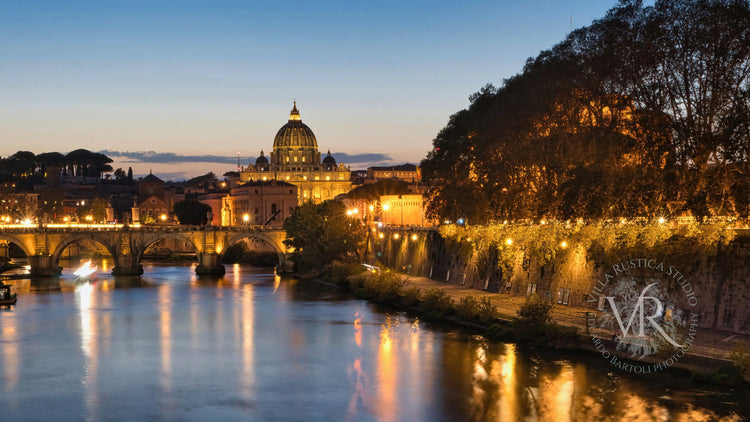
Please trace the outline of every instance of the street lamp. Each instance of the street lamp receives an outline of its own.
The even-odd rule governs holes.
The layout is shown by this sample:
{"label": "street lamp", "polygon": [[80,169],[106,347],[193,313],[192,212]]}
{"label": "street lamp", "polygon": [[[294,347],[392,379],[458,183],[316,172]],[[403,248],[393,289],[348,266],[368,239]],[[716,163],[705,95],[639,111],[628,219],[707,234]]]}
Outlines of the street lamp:
{"label": "street lamp", "polygon": [[248,224],[250,217],[248,213],[246,213],[242,216],[245,225],[249,225]]}

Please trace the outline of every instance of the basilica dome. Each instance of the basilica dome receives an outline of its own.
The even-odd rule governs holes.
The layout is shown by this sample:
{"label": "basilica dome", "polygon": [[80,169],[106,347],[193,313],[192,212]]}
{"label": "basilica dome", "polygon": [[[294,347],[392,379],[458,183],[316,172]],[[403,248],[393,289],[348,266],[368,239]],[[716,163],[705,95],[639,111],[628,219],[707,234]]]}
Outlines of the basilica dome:
{"label": "basilica dome", "polygon": [[287,147],[310,148],[317,152],[318,148],[316,137],[308,126],[301,122],[301,118],[295,102],[290,114],[289,121],[279,129],[275,137],[273,146],[274,150]]}

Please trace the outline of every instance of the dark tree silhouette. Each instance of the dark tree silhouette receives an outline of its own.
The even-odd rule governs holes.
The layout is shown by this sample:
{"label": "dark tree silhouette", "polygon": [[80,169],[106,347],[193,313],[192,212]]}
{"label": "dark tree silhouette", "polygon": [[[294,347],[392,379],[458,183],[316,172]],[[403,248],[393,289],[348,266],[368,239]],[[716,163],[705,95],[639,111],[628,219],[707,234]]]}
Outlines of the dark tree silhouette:
{"label": "dark tree silhouette", "polygon": [[173,210],[178,219],[180,224],[185,225],[206,225],[208,222],[208,214],[211,210],[210,206],[193,199],[188,199],[175,203]]}
{"label": "dark tree silhouette", "polygon": [[489,85],[470,97],[470,107],[455,113],[433,141],[433,149],[422,163],[423,178],[430,187],[427,194],[428,214],[437,219],[464,217],[476,222],[498,219],[576,218],[581,217],[606,218],[679,214],[747,216],[750,212],[749,200],[750,106],[750,8],[747,1],[695,0],[659,1],[645,8],[640,0],[622,0],[605,17],[571,33],[564,41],[528,60],[522,73],[506,80],[499,89]]}

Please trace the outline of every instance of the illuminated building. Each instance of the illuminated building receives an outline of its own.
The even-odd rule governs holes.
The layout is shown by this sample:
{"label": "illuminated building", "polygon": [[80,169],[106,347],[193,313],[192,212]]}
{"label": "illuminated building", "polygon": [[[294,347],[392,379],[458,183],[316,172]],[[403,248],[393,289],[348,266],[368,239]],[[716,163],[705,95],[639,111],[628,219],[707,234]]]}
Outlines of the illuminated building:
{"label": "illuminated building", "polygon": [[273,181],[274,180],[289,183],[298,187],[298,199],[299,203],[310,201],[317,203],[333,198],[340,194],[345,194],[351,190],[350,169],[341,163],[337,164],[330,151],[322,160],[315,135],[309,127],[302,122],[295,102],[287,123],[280,128],[275,137],[270,159],[261,152],[254,165],[240,171],[240,183]]}

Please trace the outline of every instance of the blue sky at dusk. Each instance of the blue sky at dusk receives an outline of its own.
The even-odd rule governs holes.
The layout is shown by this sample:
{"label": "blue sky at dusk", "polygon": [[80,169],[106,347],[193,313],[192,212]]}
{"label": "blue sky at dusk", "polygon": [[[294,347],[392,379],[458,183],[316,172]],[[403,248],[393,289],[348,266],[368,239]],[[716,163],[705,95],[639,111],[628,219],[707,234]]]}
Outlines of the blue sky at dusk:
{"label": "blue sky at dusk", "polygon": [[[238,151],[244,166],[262,150],[270,151],[276,130],[285,123],[295,98],[303,120],[315,133],[322,153],[329,149],[355,169],[376,163],[419,162],[431,147],[431,141],[453,113],[469,105],[467,97],[488,82],[496,84],[520,71],[526,59],[562,40],[569,31],[571,15],[574,28],[589,24],[613,6],[615,1],[375,1],[317,1],[283,2],[262,1],[172,2],[148,1],[120,2],[26,1],[4,0],[0,3],[0,155],[7,156],[19,150],[67,152],[77,148],[102,151],[117,159],[115,166],[132,166],[136,176],[151,170],[168,178],[186,177],[212,171],[219,174],[235,168]],[[170,154],[190,156],[190,160],[162,160]],[[202,156],[226,157],[223,163],[210,157],[200,162]]]}

